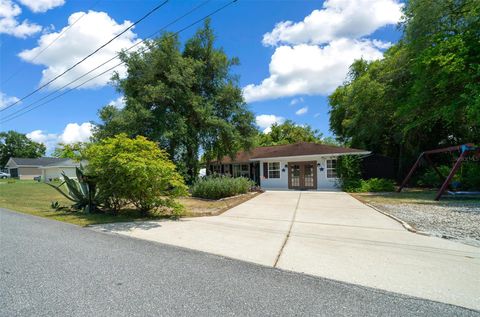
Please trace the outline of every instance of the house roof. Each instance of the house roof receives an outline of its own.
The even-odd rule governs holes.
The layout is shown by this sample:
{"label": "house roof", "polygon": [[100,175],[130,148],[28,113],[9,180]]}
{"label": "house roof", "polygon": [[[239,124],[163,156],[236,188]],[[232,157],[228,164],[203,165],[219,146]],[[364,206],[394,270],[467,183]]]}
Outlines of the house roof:
{"label": "house roof", "polygon": [[79,167],[81,163],[73,160],[71,159],[62,159],[61,161],[57,161],[49,164],[44,165],[43,168],[63,167]]}
{"label": "house roof", "polygon": [[369,153],[369,151],[358,149],[313,143],[305,142],[283,145],[260,147],[255,148],[248,152],[238,152],[234,161],[232,161],[230,157],[226,156],[221,161],[222,163],[243,162],[247,162],[253,160],[268,158],[285,157],[299,156],[316,155],[343,154],[354,154]]}
{"label": "house roof", "polygon": [[37,166],[39,167],[54,163],[58,163],[69,160],[70,159],[62,158],[47,157],[33,158],[20,158],[12,157],[8,160],[12,160],[17,166]]}

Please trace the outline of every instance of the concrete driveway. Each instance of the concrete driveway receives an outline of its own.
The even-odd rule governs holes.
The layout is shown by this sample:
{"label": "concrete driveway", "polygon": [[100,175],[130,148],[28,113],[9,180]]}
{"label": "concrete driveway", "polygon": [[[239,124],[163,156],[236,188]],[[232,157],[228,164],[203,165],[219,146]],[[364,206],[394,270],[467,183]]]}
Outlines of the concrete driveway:
{"label": "concrete driveway", "polygon": [[188,218],[177,221],[160,221],[110,224],[93,227],[97,230],[116,233],[207,252],[274,267],[344,281],[480,310],[480,248],[469,246],[439,238],[424,236],[408,232],[399,223],[379,213],[343,192],[314,192],[268,191],[218,216],[212,217]]}

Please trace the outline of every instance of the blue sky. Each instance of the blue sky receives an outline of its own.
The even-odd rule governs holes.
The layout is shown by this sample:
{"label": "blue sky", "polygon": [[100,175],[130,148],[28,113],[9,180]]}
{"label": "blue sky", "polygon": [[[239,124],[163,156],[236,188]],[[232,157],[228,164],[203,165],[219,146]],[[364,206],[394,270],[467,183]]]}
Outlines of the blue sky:
{"label": "blue sky", "polygon": [[[330,135],[328,124],[328,94],[343,81],[348,66],[355,58],[378,59],[389,45],[398,41],[401,34],[396,25],[400,18],[401,4],[396,0],[378,0],[276,1],[240,0],[211,18],[218,39],[217,44],[223,48],[229,56],[237,56],[242,64],[232,70],[240,76],[240,84],[250,108],[256,115],[260,129],[265,130],[273,122],[291,119],[300,124],[308,124],[318,129],[325,135]],[[131,22],[136,20],[161,1],[101,0],[0,0],[0,78],[1,108],[30,92],[71,65],[120,31]],[[57,142],[74,142],[88,138],[91,126],[87,122],[98,120],[97,110],[120,97],[104,78],[91,87],[76,90],[50,103],[8,122],[2,123],[1,130],[16,130],[29,135],[34,140],[46,143],[51,150]],[[114,55],[116,51],[146,37],[164,25],[203,1],[170,0],[166,5],[98,55],[53,84],[53,88],[45,89],[13,107],[0,113],[2,117],[26,106]],[[228,0],[212,0],[195,13],[169,28],[174,32],[228,2]],[[63,29],[80,17],[78,22],[34,61],[32,57],[52,41]],[[197,26],[180,34],[182,40],[191,37]],[[16,75],[5,83],[12,74]],[[93,10],[84,16],[88,9]]]}

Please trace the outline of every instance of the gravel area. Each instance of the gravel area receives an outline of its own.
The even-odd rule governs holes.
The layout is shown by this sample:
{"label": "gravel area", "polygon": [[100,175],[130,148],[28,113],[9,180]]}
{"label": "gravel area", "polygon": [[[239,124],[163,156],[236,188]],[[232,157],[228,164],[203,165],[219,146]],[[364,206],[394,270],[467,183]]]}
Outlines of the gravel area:
{"label": "gravel area", "polygon": [[461,202],[463,203],[457,203],[445,205],[417,204],[385,204],[373,203],[374,206],[386,212],[403,220],[419,231],[427,232],[432,235],[455,240],[463,243],[480,247],[480,203]]}

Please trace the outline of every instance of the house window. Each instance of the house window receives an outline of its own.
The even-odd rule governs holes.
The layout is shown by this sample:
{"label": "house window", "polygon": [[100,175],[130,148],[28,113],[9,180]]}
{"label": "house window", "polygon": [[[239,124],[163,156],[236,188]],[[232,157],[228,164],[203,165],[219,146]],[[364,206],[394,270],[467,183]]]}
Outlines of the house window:
{"label": "house window", "polygon": [[231,175],[230,166],[228,163],[227,165],[223,165],[224,169],[224,173],[222,174],[227,175]]}
{"label": "house window", "polygon": [[326,171],[327,178],[337,178],[337,170],[336,172],[337,161],[336,159],[332,159],[326,161],[327,166]]}
{"label": "house window", "polygon": [[220,174],[221,172],[221,165],[216,164],[212,166],[212,170],[213,174]]}
{"label": "house window", "polygon": [[241,171],[240,173],[242,177],[250,178],[249,177],[249,165],[247,164],[241,164]]}
{"label": "house window", "polygon": [[268,165],[268,177],[271,178],[280,178],[280,162],[269,162]]}
{"label": "house window", "polygon": [[232,176],[235,177],[239,177],[240,175],[240,165],[238,164],[233,164],[232,167]]}
{"label": "house window", "polygon": [[232,172],[233,177],[244,177],[249,178],[249,165],[247,164],[233,164],[232,167],[233,171]]}

